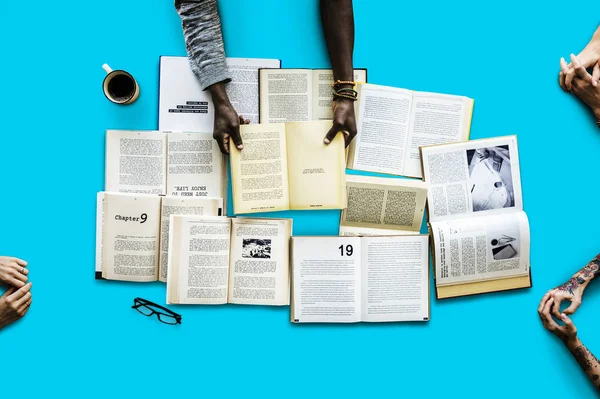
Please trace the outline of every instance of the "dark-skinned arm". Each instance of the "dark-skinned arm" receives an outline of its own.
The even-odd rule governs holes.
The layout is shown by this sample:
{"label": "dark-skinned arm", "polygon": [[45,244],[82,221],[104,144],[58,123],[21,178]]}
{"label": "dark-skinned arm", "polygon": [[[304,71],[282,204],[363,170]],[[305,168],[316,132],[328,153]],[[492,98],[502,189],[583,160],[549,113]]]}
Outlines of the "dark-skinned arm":
{"label": "dark-skinned arm", "polygon": [[181,20],[190,66],[201,85],[202,89],[210,91],[215,112],[213,135],[223,153],[229,153],[229,137],[231,137],[236,146],[241,150],[242,144],[239,126],[245,122],[243,118],[239,117],[230,102],[225,89],[225,84],[230,81],[231,77],[227,69],[220,19],[218,12],[216,0],[175,0],[175,6]]}
{"label": "dark-skinned arm", "polygon": [[[352,0],[320,0],[320,10],[322,26],[335,81],[353,81],[354,18]],[[324,139],[325,144],[329,144],[339,132],[343,132],[347,146],[357,134],[357,128],[353,100],[344,98],[337,98],[332,102],[333,112],[333,126]],[[339,86],[353,88],[352,85]]]}

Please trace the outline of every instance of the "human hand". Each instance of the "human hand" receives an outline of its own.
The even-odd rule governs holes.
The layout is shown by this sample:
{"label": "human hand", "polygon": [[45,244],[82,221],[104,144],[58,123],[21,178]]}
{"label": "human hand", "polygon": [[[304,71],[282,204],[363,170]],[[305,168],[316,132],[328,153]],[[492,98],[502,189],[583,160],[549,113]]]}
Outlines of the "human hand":
{"label": "human hand", "polygon": [[[593,77],[596,82],[600,81],[600,67],[599,63],[600,55],[600,28],[595,33],[590,41],[582,51],[577,56],[582,66],[586,69],[593,68]],[[559,83],[564,91],[571,91],[572,87],[571,83],[575,76],[575,67],[572,62],[567,65],[565,61],[561,57],[561,71],[559,74]],[[563,69],[563,62],[567,66]]]}
{"label": "human hand", "polygon": [[354,104],[353,100],[342,98],[337,98],[332,101],[333,111],[333,125],[325,137],[324,141],[327,145],[334,139],[338,132],[342,132],[344,135],[346,148],[357,134],[356,118],[355,117]]}
{"label": "human hand", "polygon": [[560,308],[562,301],[570,301],[570,306],[562,312],[566,314],[573,314],[581,304],[583,292],[585,288],[584,283],[586,282],[582,278],[576,275],[563,284],[547,292],[544,298],[552,298],[554,305],[551,310],[555,317],[560,318]]}
{"label": "human hand", "polygon": [[[589,74],[583,65],[575,55],[571,54],[571,60],[574,67],[575,75],[571,83],[572,92],[589,107],[590,107],[596,118],[596,119],[600,120],[600,86],[598,86],[598,79],[600,79],[600,66],[596,65],[594,71],[598,76],[595,77]],[[561,67],[563,72],[567,71],[567,66],[563,59],[561,60]]]}
{"label": "human hand", "polygon": [[577,330],[569,317],[564,313],[560,314],[559,318],[563,321],[564,325],[562,326],[555,322],[550,312],[553,304],[554,304],[554,299],[547,293],[542,299],[538,308],[538,313],[543,324],[546,329],[554,334],[562,340],[566,344],[572,343],[572,342],[577,340]]}
{"label": "human hand", "polygon": [[30,281],[29,283],[18,289],[11,287],[0,297],[0,329],[24,316],[30,308],[32,296],[31,297],[30,289],[32,284]]}
{"label": "human hand", "polygon": [[240,151],[243,147],[239,126],[242,124],[249,124],[251,120],[245,119],[241,115],[239,116],[233,107],[230,102],[223,82],[219,82],[207,87],[211,94],[213,103],[215,110],[213,137],[217,142],[222,153],[229,154],[229,137]]}
{"label": "human hand", "polygon": [[18,288],[22,287],[26,284],[28,271],[26,268],[27,262],[23,260],[17,258],[11,257],[0,256],[0,282]]}

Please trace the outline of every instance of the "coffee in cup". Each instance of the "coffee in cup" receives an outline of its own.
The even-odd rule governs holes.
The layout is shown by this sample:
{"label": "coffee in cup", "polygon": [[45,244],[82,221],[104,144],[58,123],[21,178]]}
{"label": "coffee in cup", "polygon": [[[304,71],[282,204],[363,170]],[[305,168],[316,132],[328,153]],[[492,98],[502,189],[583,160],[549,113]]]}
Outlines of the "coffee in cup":
{"label": "coffee in cup", "polygon": [[117,104],[130,104],[136,101],[140,92],[139,86],[131,74],[123,70],[112,70],[106,63],[102,66],[107,74],[103,82],[103,91],[108,100]]}

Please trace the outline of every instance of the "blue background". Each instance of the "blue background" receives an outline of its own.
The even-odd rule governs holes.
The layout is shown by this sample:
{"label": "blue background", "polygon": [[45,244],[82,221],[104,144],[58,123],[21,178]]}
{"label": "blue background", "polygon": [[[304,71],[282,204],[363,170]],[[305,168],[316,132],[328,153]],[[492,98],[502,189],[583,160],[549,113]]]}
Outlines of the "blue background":
{"label": "blue background", "polygon": [[[597,27],[598,16],[591,6],[550,1],[367,1],[355,0],[356,40],[354,66],[367,68],[370,83],[469,96],[476,100],[471,133],[474,139],[517,133],[519,140],[525,207],[531,222],[533,289],[443,301],[432,300],[432,320],[422,324],[358,325],[290,325],[288,308],[237,307],[179,307],[184,324],[174,328],[140,315],[130,308],[135,295],[164,303],[165,285],[94,281],[95,193],[104,189],[104,129],[157,129],[158,65],[159,55],[186,55],[180,24],[171,0],[36,1],[3,1],[0,7],[1,60],[0,153],[0,253],[29,260],[33,299],[31,310],[21,321],[0,332],[1,370],[0,397],[112,397],[315,396],[324,397],[363,396],[496,398],[544,396],[593,397],[595,392],[561,343],[543,329],[535,310],[544,292],[566,280],[598,252],[598,158],[600,135],[587,109],[558,87],[559,58],[581,50]],[[320,26],[317,1],[256,0],[252,1],[220,1],[227,56],[280,58],[284,67],[329,67]],[[142,94],[133,106],[121,107],[106,101],[101,90],[104,63],[130,71],[141,84]],[[599,283],[587,290],[583,305],[574,317],[581,339],[600,357]],[[338,212],[293,213],[295,235],[337,233]]]}

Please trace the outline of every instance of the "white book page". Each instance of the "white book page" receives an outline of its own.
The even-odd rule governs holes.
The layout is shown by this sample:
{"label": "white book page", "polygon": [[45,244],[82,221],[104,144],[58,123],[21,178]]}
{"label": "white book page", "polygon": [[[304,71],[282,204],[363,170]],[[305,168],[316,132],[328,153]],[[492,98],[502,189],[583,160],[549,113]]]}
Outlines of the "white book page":
{"label": "white book page", "polygon": [[207,132],[213,132],[214,110],[209,91],[203,91],[198,80],[192,71],[187,57],[173,57],[161,56],[160,61],[159,118],[159,131]]}
{"label": "white book page", "polygon": [[[230,229],[231,225],[230,220],[225,217],[195,216],[186,215],[171,215],[170,224],[180,231],[170,235],[169,254],[169,266],[167,274],[167,285],[176,284],[176,288],[171,288],[171,300],[176,300],[181,304],[225,304],[227,300],[229,264]],[[177,295],[172,295],[174,289]]]}
{"label": "white book page", "polygon": [[[332,103],[332,85],[334,82],[334,77],[332,69],[317,69],[313,71],[312,87],[313,101],[313,112],[312,110],[313,120],[332,120],[333,116]],[[367,75],[367,71],[364,69],[355,69],[353,79],[356,82],[366,83]]]}
{"label": "white book page", "polygon": [[345,323],[360,322],[361,315],[361,239],[357,237],[294,237],[292,246],[293,268],[293,308],[292,321],[299,323],[316,323],[320,322],[333,323]]}
{"label": "white book page", "polygon": [[528,275],[530,260],[530,234],[528,220],[526,214],[520,210],[504,214],[484,215],[454,220],[431,222],[431,229],[435,246],[435,258],[436,286],[452,285],[468,282],[475,282]]}
{"label": "white book page", "polygon": [[262,69],[259,71],[260,109],[260,123],[270,123],[293,122],[308,121],[313,119],[312,110],[312,71],[305,69]]}
{"label": "white book page", "polygon": [[422,147],[424,176],[424,181],[429,184],[428,199],[429,216],[431,221],[448,220],[471,215],[488,215],[523,210],[523,203],[520,177],[519,158],[516,135],[496,138],[470,141],[447,145],[426,147]]}
{"label": "white book page", "polygon": [[225,159],[211,133],[167,133],[168,156],[167,167],[167,195],[183,197],[219,197],[223,198],[226,194],[226,176]]}
{"label": "white book page", "polygon": [[221,216],[223,207],[223,198],[190,198],[162,197],[161,212],[160,256],[159,277],[159,281],[167,282],[168,258],[168,250],[170,230],[170,215],[177,215],[214,216]]}
{"label": "white book page", "polygon": [[227,58],[226,61],[228,69],[232,79],[226,86],[226,90],[230,101],[237,113],[247,119],[252,123],[259,123],[259,103],[258,70],[261,68],[280,68],[281,64],[280,60],[270,59],[236,58]]}
{"label": "white book page", "polygon": [[113,280],[145,282],[157,280],[159,251],[160,215],[161,197],[150,195],[122,194],[104,193],[104,217],[103,258],[102,262],[103,270],[102,277]]}
{"label": "white book page", "polygon": [[289,283],[289,242],[291,234],[292,224],[291,219],[260,219],[236,218],[231,220],[232,224],[229,283],[229,303],[259,305],[289,305],[290,296]]}
{"label": "white book page", "polygon": [[409,90],[369,84],[360,84],[359,91],[357,118],[358,133],[352,143],[354,152],[352,169],[381,173],[401,175],[403,171],[409,127],[409,121],[413,98],[413,92]]}
{"label": "white book page", "polygon": [[427,196],[427,183],[410,179],[389,178],[353,175],[346,175],[347,199],[347,208],[342,210],[340,221],[340,226],[359,228],[419,232],[422,224]]}
{"label": "white book page", "polygon": [[95,276],[97,279],[101,278],[102,271],[103,253],[104,220],[104,192],[97,193],[96,212],[96,246],[95,269]]}
{"label": "white book page", "polygon": [[369,322],[418,321],[425,321],[429,319],[429,293],[428,270],[429,265],[428,244],[428,236],[424,235],[416,236],[368,237],[362,238],[362,320]]}
{"label": "white book page", "polygon": [[106,154],[105,191],[110,192],[150,194],[165,194],[166,178],[166,141],[164,133],[153,131],[130,131],[106,130]]}
{"label": "white book page", "polygon": [[341,225],[339,229],[339,236],[347,237],[364,236],[386,236],[409,235],[418,235],[421,233],[419,231],[415,231],[397,230],[375,228],[359,227],[347,226]]}
{"label": "white book page", "polygon": [[407,147],[407,153],[404,163],[404,170],[403,175],[420,178],[422,177],[420,154],[419,148],[422,146],[444,144],[467,140],[469,135],[473,100],[467,97],[423,92],[414,92],[410,121],[409,136]]}

